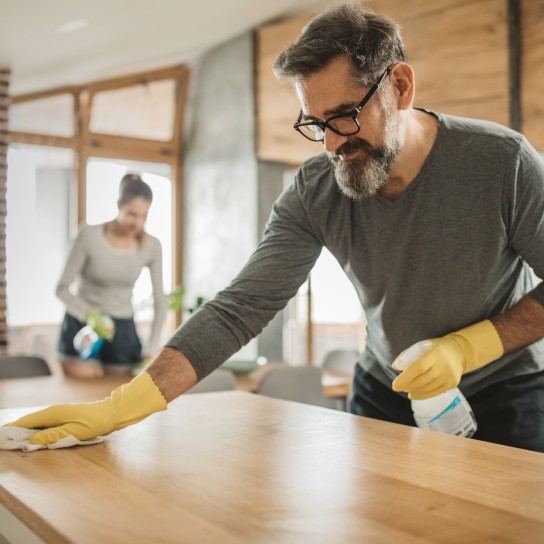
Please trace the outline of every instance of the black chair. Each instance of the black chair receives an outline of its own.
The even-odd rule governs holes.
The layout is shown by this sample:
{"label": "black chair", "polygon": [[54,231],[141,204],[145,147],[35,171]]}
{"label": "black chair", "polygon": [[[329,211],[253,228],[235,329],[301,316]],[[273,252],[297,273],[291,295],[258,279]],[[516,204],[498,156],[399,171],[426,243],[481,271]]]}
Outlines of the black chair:
{"label": "black chair", "polygon": [[52,373],[46,361],[40,357],[36,356],[0,356],[0,379],[27,378],[25,377],[46,376],[51,375]]}

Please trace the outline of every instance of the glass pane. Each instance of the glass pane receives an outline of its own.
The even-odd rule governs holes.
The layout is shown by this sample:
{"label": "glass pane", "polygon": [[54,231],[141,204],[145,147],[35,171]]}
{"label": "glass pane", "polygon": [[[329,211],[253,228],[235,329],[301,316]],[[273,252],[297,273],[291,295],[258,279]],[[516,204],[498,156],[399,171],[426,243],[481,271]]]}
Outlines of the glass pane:
{"label": "glass pane", "polygon": [[283,358],[285,363],[294,366],[300,366],[308,363],[307,350],[307,335],[309,327],[308,314],[308,296],[309,298],[308,282],[306,281],[299,289],[296,295],[289,302],[284,312],[283,351]]}
{"label": "glass pane", "polygon": [[[117,204],[119,189],[119,182],[127,170],[140,172],[141,178],[152,188],[153,200],[146,224],[146,231],[160,240],[163,253],[163,281],[165,293],[172,291],[174,287],[172,276],[172,195],[170,166],[164,164],[92,158],[87,162],[87,200],[86,215],[88,224],[99,224],[115,219],[118,213]],[[152,286],[148,269],[144,268],[134,287],[133,300],[139,332],[147,337],[153,314],[152,307]],[[168,329],[174,316],[169,315]]]}
{"label": "glass pane", "polygon": [[[60,324],[64,311],[63,305],[55,294],[56,286],[64,266],[69,245],[70,203],[73,197],[74,171],[74,159],[72,150],[16,144],[9,147],[8,160],[6,238],[8,321],[10,328],[30,324]],[[55,342],[57,331],[56,327],[53,333]],[[24,345],[25,352],[31,347]]]}
{"label": "glass pane", "polygon": [[164,141],[170,141],[173,137],[177,84],[175,80],[161,80],[124,88],[99,92],[94,95],[91,112],[90,128],[91,132],[96,133],[106,134]]}
{"label": "glass pane", "polygon": [[364,314],[354,288],[336,260],[325,247],[311,273],[312,316],[314,361],[319,364],[322,362],[327,352],[336,349],[346,349],[361,350],[361,337],[364,330]]}
{"label": "glass pane", "polygon": [[11,104],[9,110],[9,121],[8,119],[9,130],[17,132],[25,132],[65,137],[69,137],[75,135],[74,106],[74,102],[73,95],[68,94],[59,95],[17,104]]}

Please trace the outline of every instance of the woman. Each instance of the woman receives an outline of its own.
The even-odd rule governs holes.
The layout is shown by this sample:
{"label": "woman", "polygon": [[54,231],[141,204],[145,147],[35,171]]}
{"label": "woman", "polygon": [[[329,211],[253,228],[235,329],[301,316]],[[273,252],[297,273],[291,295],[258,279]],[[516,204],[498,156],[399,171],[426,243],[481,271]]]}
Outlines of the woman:
{"label": "woman", "polygon": [[[162,248],[159,240],[145,232],[144,226],[152,200],[152,190],[137,174],[127,174],[121,179],[118,206],[119,213],[116,219],[101,225],[84,225],[80,230],[69,256],[56,290],[57,296],[67,305],[59,341],[59,353],[65,374],[74,377],[98,377],[103,375],[104,369],[131,370],[157,350],[159,338],[166,313],[166,304],[162,283]],[[134,313],[131,300],[134,285],[144,266],[149,267],[153,289],[154,307],[154,319],[147,349],[142,355],[142,345],[135,328]],[[90,325],[104,340],[99,353],[84,361],[74,346],[74,337],[86,325]],[[71,292],[70,285],[79,278],[77,294]],[[113,329],[108,326],[107,315],[113,320]]]}

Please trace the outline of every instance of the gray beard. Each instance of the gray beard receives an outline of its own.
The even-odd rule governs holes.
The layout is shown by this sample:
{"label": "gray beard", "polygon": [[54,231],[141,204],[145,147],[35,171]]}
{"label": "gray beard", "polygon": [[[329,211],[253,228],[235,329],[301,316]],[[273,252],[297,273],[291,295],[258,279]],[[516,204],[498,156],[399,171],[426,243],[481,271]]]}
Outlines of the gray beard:
{"label": "gray beard", "polygon": [[[354,200],[360,200],[374,196],[389,180],[392,167],[404,145],[404,124],[400,122],[398,114],[389,115],[385,130],[384,144],[379,147],[373,147],[366,140],[355,138],[345,143],[334,153],[329,153],[329,157],[335,169],[335,175],[338,186],[345,195]],[[356,159],[340,160],[338,155],[360,149],[364,150],[364,156]]]}

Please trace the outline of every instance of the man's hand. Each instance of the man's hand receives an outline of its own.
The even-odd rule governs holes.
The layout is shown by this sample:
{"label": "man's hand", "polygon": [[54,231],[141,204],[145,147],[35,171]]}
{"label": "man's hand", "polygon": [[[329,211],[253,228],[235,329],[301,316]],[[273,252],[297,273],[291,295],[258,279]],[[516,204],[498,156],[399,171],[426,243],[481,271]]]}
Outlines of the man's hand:
{"label": "man's hand", "polygon": [[147,372],[143,372],[130,382],[115,389],[110,396],[100,401],[89,403],[55,405],[22,417],[8,425],[33,429],[44,429],[33,434],[29,439],[30,444],[48,445],[53,444],[71,434],[80,440],[87,440],[107,434],[138,422],[155,412],[167,409],[167,403],[161,392]]}
{"label": "man's hand", "polygon": [[115,333],[115,327],[110,317],[102,314],[98,309],[90,309],[86,315],[86,324],[92,328],[100,337],[108,341],[112,339]]}
{"label": "man's hand", "polygon": [[[408,391],[410,399],[418,400],[432,397],[444,392],[458,385],[463,374],[484,366],[502,356],[504,352],[500,337],[492,323],[487,320],[440,338],[431,339],[432,345],[425,354],[403,371],[394,381],[392,385],[394,391]],[[393,362],[393,367],[397,370],[396,363],[400,356]]]}

